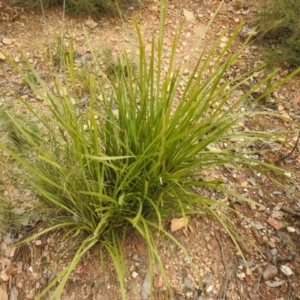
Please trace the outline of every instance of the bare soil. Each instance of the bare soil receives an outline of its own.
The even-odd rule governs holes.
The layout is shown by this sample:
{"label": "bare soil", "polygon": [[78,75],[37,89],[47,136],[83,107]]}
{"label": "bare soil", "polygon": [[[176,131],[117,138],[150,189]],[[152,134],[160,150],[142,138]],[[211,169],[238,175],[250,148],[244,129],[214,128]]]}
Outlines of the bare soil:
{"label": "bare soil", "polygon": [[[289,178],[276,178],[289,188],[280,188],[260,174],[238,170],[231,167],[215,170],[216,174],[226,183],[234,183],[240,186],[237,190],[263,206],[236,202],[221,195],[211,195],[229,204],[234,209],[230,214],[238,239],[250,268],[249,272],[231,240],[219,223],[207,216],[190,218],[188,228],[171,233],[188,249],[190,259],[170,240],[157,236],[157,246],[171,286],[170,292],[161,280],[161,274],[155,271],[153,299],[229,299],[274,300],[300,299],[300,198],[300,171],[299,147],[296,136],[290,136],[280,145],[271,145],[270,150],[265,156],[259,158],[286,168]],[[22,49],[28,58],[38,69],[46,80],[49,76],[46,66],[48,42],[55,42],[55,34],[61,32],[62,26],[67,34],[75,39],[77,55],[82,56],[88,51],[83,29],[85,27],[93,46],[108,44],[118,56],[123,49],[131,51],[131,46],[123,42],[122,24],[118,18],[110,16],[88,23],[88,18],[80,20],[68,15],[63,21],[61,8],[45,10],[45,16],[23,11],[4,0],[0,2],[0,49],[21,65],[21,59],[18,48]],[[63,231],[56,232],[16,249],[7,248],[13,241],[45,227],[44,222],[18,232],[11,230],[0,234],[1,250],[0,299],[33,299],[70,260],[75,252],[73,239],[62,240]],[[88,252],[72,273],[62,296],[63,300],[96,299],[116,300],[121,298],[117,277],[111,260],[108,255],[101,259],[105,262],[103,269],[98,252],[100,244]],[[181,1],[169,1],[165,48],[167,57],[175,30],[184,15],[185,10],[193,14],[194,20],[185,22],[177,59],[184,59],[218,6],[220,1]],[[142,300],[141,291],[151,263],[148,259],[146,247],[141,237],[134,232],[124,241],[124,257],[128,271],[125,281],[128,300]],[[46,109],[43,103],[22,84],[22,79],[13,71],[4,58],[0,59],[0,106],[5,107],[18,106],[17,95]],[[228,37],[240,21],[248,19],[254,7],[244,1],[235,0],[225,2],[204,41],[208,43],[217,38],[222,30],[228,30]],[[276,101],[262,104],[266,109],[280,113],[299,122],[300,107],[299,102],[300,79],[297,77],[271,95]],[[150,0],[141,8],[132,10],[129,5],[124,15],[129,32],[134,36],[134,25],[131,18],[133,13],[140,24],[147,41],[146,48],[150,50],[151,33],[159,27],[159,2]],[[9,172],[1,166],[2,190],[5,197],[20,207],[36,200],[30,192],[19,188],[9,180]],[[245,129],[275,130],[287,126],[283,121],[265,116],[245,125]],[[251,44],[242,55],[245,60],[244,69],[253,66],[263,58],[259,45]],[[275,219],[281,224],[280,229],[275,229],[269,219]],[[275,273],[266,279],[267,268],[275,268]],[[287,74],[289,70],[281,69],[277,79]],[[242,67],[230,76],[235,76],[242,71]],[[294,152],[286,158],[281,159],[290,153],[296,144]],[[292,270],[292,275],[285,273],[285,269]],[[191,267],[190,257],[197,269]],[[169,228],[170,224],[167,220],[164,227]],[[8,162],[8,157],[2,159]]]}

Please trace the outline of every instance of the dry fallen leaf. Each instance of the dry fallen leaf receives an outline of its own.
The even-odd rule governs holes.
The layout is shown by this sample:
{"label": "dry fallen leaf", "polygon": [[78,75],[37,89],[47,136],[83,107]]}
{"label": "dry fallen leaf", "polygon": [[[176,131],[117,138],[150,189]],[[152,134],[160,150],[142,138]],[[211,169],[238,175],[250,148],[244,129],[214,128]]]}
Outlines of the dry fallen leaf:
{"label": "dry fallen leaf", "polygon": [[[0,276],[1,279],[5,282],[9,280],[9,277],[6,273],[2,273]],[[1,300],[1,296],[0,298]]]}
{"label": "dry fallen leaf", "polygon": [[30,292],[26,294],[26,298],[29,299],[34,299],[35,295],[33,290],[30,291]]}
{"label": "dry fallen leaf", "polygon": [[162,287],[163,283],[163,279],[161,275],[159,275],[155,277],[154,282],[154,287],[158,288]]}
{"label": "dry fallen leaf", "polygon": [[5,60],[5,57],[3,53],[1,51],[0,53],[0,60]]}
{"label": "dry fallen leaf", "polygon": [[259,207],[258,210],[261,211],[265,211],[267,209],[265,205],[264,207],[263,205]]}
{"label": "dry fallen leaf", "polygon": [[187,219],[182,217],[183,218],[175,218],[171,220],[171,232],[174,232],[186,226],[188,222],[188,220]]}
{"label": "dry fallen leaf", "polygon": [[3,300],[8,300],[8,296],[7,292],[6,287],[2,285],[1,287],[0,285],[0,299]]}
{"label": "dry fallen leaf", "polygon": [[0,262],[1,266],[1,270],[3,270],[9,266],[11,265],[11,260],[7,258],[5,258],[5,257],[1,259]]}
{"label": "dry fallen leaf", "polygon": [[249,206],[251,210],[256,210],[256,206],[255,203],[249,203]]}
{"label": "dry fallen leaf", "polygon": [[276,248],[276,245],[274,241],[273,240],[269,240],[268,243],[268,245],[272,248]]}
{"label": "dry fallen leaf", "polygon": [[292,119],[291,118],[287,112],[283,111],[281,113],[282,116],[288,119]]}
{"label": "dry fallen leaf", "polygon": [[[13,286],[10,292],[10,300],[18,300],[18,291],[16,287],[14,286]],[[0,299],[2,299],[1,297]]]}
{"label": "dry fallen leaf", "polygon": [[10,247],[5,250],[5,255],[8,257],[13,257],[15,253],[16,249],[16,247]]}
{"label": "dry fallen leaf", "polygon": [[24,282],[25,281],[21,280],[17,282],[17,287],[20,289],[24,288],[23,287]]}

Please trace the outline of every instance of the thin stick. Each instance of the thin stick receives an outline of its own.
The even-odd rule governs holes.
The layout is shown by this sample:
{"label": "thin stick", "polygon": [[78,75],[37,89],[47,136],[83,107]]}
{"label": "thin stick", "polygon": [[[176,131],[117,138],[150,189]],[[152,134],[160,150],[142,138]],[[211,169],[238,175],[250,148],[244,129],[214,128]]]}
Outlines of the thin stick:
{"label": "thin stick", "polygon": [[[300,139],[300,133],[299,131],[298,137],[295,144],[293,148],[286,156],[282,157],[276,161],[278,162],[282,161],[291,156],[293,152],[294,152],[298,145],[298,143]],[[298,154],[296,157],[297,157],[300,155]]]}
{"label": "thin stick", "polygon": [[287,295],[285,299],[288,300],[292,299],[291,298],[291,294],[292,286],[289,278],[288,281],[288,290]]}
{"label": "thin stick", "polygon": [[[243,299],[240,287],[240,283],[236,272],[235,271],[235,276],[238,292],[241,300],[243,300]],[[237,269],[238,264],[238,260],[237,258],[236,267]]]}
{"label": "thin stick", "polygon": [[218,297],[218,299],[225,299],[227,290],[228,282],[230,277],[229,274],[226,263],[224,262],[226,261],[225,259],[223,247],[221,241],[218,236],[218,240],[221,252],[222,260],[224,266],[225,274],[225,280],[224,280],[219,292]]}
{"label": "thin stick", "polygon": [[261,280],[263,273],[263,271],[261,267],[259,267],[258,270],[259,274],[259,278],[258,278],[257,282],[256,282],[254,287],[255,293],[259,292],[259,288],[260,286]]}

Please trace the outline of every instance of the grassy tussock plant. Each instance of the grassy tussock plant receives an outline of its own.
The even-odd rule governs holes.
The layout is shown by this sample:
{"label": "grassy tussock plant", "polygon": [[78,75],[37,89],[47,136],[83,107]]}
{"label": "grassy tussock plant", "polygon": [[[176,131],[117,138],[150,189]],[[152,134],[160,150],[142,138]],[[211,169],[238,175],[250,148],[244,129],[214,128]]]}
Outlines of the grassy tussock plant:
{"label": "grassy tussock plant", "polygon": [[[12,121],[9,115],[13,117],[22,127],[24,131],[31,135],[34,140],[38,142],[39,138],[39,132],[37,124],[33,122],[29,122],[28,118],[19,114],[13,109],[9,109],[5,108],[6,109],[0,109],[0,127],[1,137],[0,141],[5,144],[10,146],[8,147],[13,150],[13,151],[22,155],[31,150],[31,145],[26,138],[17,128]],[[27,71],[24,74],[28,80],[33,80],[35,83],[35,77],[28,77]]]}
{"label": "grassy tussock plant", "polygon": [[66,60],[68,59],[70,55],[75,55],[73,44],[73,38],[68,36],[69,40],[68,45],[65,41],[65,39],[60,32],[59,34],[55,34],[54,41],[50,43],[44,51],[45,51],[45,53],[44,57],[47,62],[49,61],[51,67],[55,68],[62,69],[62,66],[66,64]]}
{"label": "grassy tussock plant", "polygon": [[272,50],[267,55],[267,60],[271,66],[275,62],[273,61],[288,64],[286,65],[296,67],[300,66],[300,17],[299,19],[300,11],[300,0],[259,0],[257,3],[257,7],[256,18],[258,26],[260,38],[269,44],[272,44]]}
{"label": "grassy tussock plant", "polygon": [[88,93],[89,93],[90,84],[89,80],[90,74],[89,67],[86,65],[82,65],[84,66],[78,67],[76,68],[74,73],[75,75],[75,79],[76,77],[78,82],[77,87],[77,95],[81,95],[82,96],[87,94]]}
{"label": "grassy tussock plant", "polygon": [[68,12],[78,15],[82,15],[84,13],[94,16],[99,16],[100,14],[107,13],[115,13],[117,12],[117,8],[114,0],[87,0],[83,1],[79,0],[70,0],[66,1],[66,8]]}
{"label": "grassy tussock plant", "polygon": [[[166,15],[166,3],[162,2],[159,35],[153,35],[151,53],[146,53],[143,39],[138,23],[136,27],[139,43],[137,69],[133,72],[130,59],[124,54],[124,62],[128,68],[119,68],[114,78],[106,77],[106,86],[99,75],[101,71],[94,55],[94,70],[89,79],[89,107],[79,114],[73,104],[76,97],[76,78],[71,54],[66,64],[65,79],[60,81],[53,76],[56,92],[52,91],[40,77],[23,55],[28,67],[36,77],[38,86],[26,76],[13,61],[7,57],[11,65],[17,70],[40,97],[49,103],[50,115],[24,101],[28,111],[36,121],[39,131],[38,140],[15,118],[8,114],[15,127],[32,147],[31,157],[23,157],[3,142],[0,147],[20,164],[25,180],[39,196],[46,215],[51,213],[51,226],[29,238],[34,239],[46,232],[66,228],[71,236],[81,236],[81,244],[71,262],[41,293],[40,298],[51,291],[49,299],[59,299],[68,278],[78,262],[95,244],[102,243],[112,258],[118,275],[123,299],[126,299],[125,278],[126,273],[123,265],[122,244],[127,233],[134,230],[142,236],[148,245],[150,274],[155,263],[168,283],[156,245],[154,232],[158,232],[171,240],[185,251],[178,241],[163,226],[163,221],[174,216],[188,216],[206,213],[220,221],[237,246],[233,230],[226,222],[226,216],[221,213],[220,207],[227,205],[201,195],[201,189],[208,189],[247,201],[217,178],[208,178],[206,172],[230,163],[238,168],[259,171],[266,176],[272,171],[283,175],[283,170],[252,157],[246,145],[252,145],[259,141],[272,139],[276,140],[280,137],[274,133],[243,131],[237,124],[255,113],[241,110],[241,106],[248,96],[274,77],[275,71],[254,86],[234,103],[231,99],[242,83],[251,79],[252,73],[260,71],[260,67],[230,79],[224,79],[226,71],[238,62],[241,51],[246,47],[246,42],[235,54],[229,51],[240,29],[236,29],[222,51],[218,54],[222,34],[210,50],[204,51],[195,64],[175,66],[175,54],[181,29],[175,34],[167,71],[162,66],[164,31]],[[294,73],[270,87],[262,97],[266,95],[296,74]],[[183,73],[188,66],[190,73],[182,91]],[[225,143],[229,146],[225,148],[217,147]],[[41,87],[46,93],[40,93]],[[180,86],[182,93],[177,93]]]}
{"label": "grassy tussock plant", "polygon": [[14,3],[13,4],[23,8],[27,10],[41,11],[43,8],[47,8],[59,5],[63,5],[62,4],[64,0],[38,0],[40,1],[32,0],[14,0],[10,2]]}
{"label": "grassy tussock plant", "polygon": [[114,55],[111,48],[106,45],[103,45],[102,49],[101,58],[103,64],[105,68],[105,72],[107,76],[111,79],[117,76],[118,73],[120,73],[124,72],[125,76],[128,73],[127,68],[131,68],[131,70],[134,66],[134,65],[133,61],[128,59],[128,57],[121,57],[114,56]]}
{"label": "grassy tussock plant", "polygon": [[132,0],[129,2],[125,0],[83,0],[46,0],[14,0],[13,3],[27,10],[31,10],[39,12],[43,11],[43,9],[58,6],[65,9],[69,13],[80,16],[88,15],[89,16],[98,17],[104,14],[114,13],[118,13],[117,7],[124,7],[125,9],[132,5],[136,6],[140,6],[142,1],[140,0]]}

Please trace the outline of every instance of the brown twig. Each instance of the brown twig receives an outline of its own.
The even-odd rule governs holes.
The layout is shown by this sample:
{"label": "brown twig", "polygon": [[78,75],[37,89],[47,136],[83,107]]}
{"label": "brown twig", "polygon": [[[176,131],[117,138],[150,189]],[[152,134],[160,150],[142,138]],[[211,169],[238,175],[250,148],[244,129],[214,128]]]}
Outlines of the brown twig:
{"label": "brown twig", "polygon": [[255,293],[259,292],[259,288],[260,286],[261,280],[263,273],[263,271],[261,267],[258,268],[259,276],[259,277],[255,284],[254,291],[255,289]]}
{"label": "brown twig", "polygon": [[291,294],[292,286],[289,278],[288,281],[288,288],[287,295],[285,299],[288,300],[292,299],[291,298]]}
{"label": "brown twig", "polygon": [[252,251],[248,246],[238,234],[237,235],[236,233],[235,238],[241,248],[247,253],[251,255],[254,255]]}
{"label": "brown twig", "polygon": [[221,241],[218,236],[218,240],[221,252],[222,260],[224,266],[225,274],[225,280],[224,280],[219,292],[218,297],[219,300],[225,299],[227,290],[228,284],[230,277],[227,266],[225,261],[226,261],[225,259],[223,247]]}
{"label": "brown twig", "polygon": [[[243,300],[243,299],[240,287],[240,283],[236,272],[235,271],[235,276],[238,292],[241,300]],[[237,258],[236,267],[235,269],[237,269],[239,262],[238,264],[238,260]]]}
{"label": "brown twig", "polygon": [[[298,145],[298,143],[300,139],[300,133],[299,131],[298,137],[294,146],[292,150],[286,155],[277,159],[277,162],[283,161],[284,160],[291,156],[296,149]],[[300,153],[295,157],[295,158],[299,156],[300,154]]]}
{"label": "brown twig", "polygon": [[261,245],[265,244],[264,243],[264,240],[263,242],[262,238],[255,227],[251,226],[253,227],[250,227],[250,229],[257,242]]}
{"label": "brown twig", "polygon": [[281,210],[286,212],[292,215],[292,216],[296,216],[300,217],[300,213],[298,212],[297,212],[291,208],[284,206],[283,207],[282,205]]}

